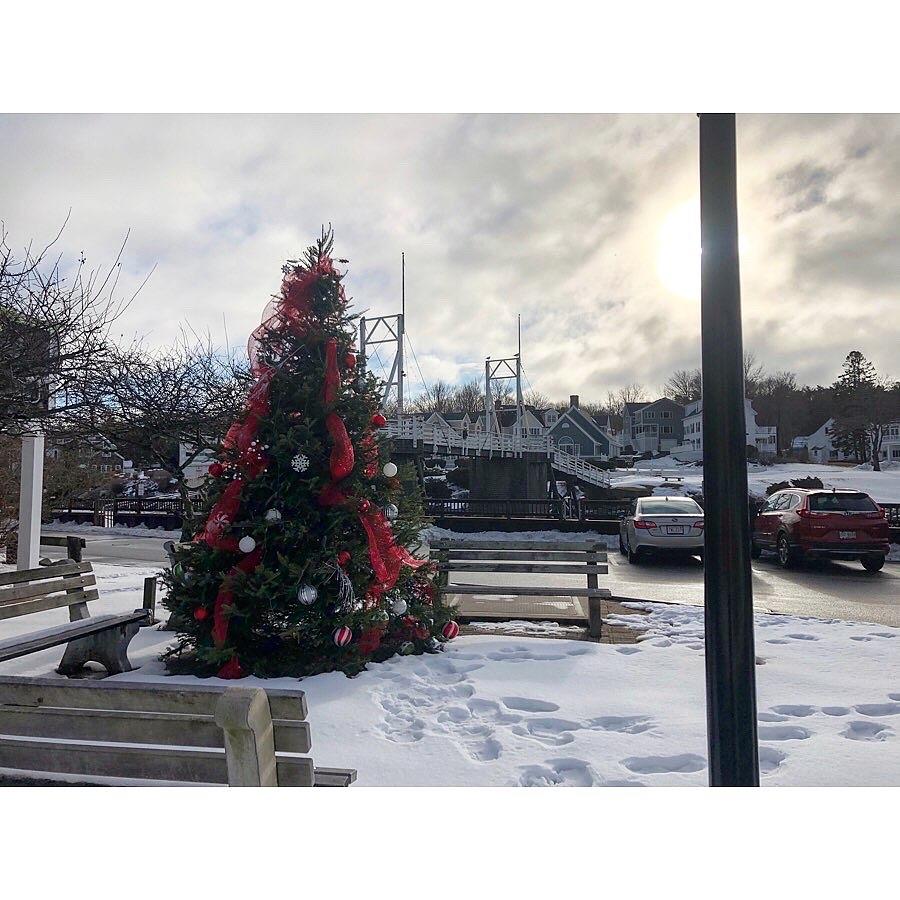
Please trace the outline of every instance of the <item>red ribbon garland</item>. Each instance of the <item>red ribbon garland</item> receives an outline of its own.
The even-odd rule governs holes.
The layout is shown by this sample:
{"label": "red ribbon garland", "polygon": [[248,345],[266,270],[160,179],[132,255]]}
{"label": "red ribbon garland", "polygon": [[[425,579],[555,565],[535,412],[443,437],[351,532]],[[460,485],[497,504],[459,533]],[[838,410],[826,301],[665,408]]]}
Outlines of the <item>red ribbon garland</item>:
{"label": "red ribbon garland", "polygon": [[374,604],[384,591],[394,588],[403,564],[416,570],[427,562],[414,557],[403,547],[397,545],[391,527],[380,510],[370,506],[366,509],[359,509],[359,519],[368,537],[370,559],[376,578],[366,595],[370,603]]}
{"label": "red ribbon garland", "polygon": [[246,573],[252,572],[260,562],[262,555],[262,547],[260,545],[229,570],[219,589],[214,605],[212,635],[214,644],[218,649],[223,646],[227,637],[228,623],[233,602],[233,594],[231,588],[231,582],[235,575],[241,572]]}

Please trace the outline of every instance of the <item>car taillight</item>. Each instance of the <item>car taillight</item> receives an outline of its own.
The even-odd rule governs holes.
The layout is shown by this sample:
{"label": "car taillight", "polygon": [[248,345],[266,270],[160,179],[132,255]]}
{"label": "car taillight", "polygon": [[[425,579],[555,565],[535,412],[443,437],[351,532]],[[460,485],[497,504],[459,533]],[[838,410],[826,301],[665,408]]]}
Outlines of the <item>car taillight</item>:
{"label": "car taillight", "polygon": [[693,523],[693,527],[702,530],[704,527],[704,520],[698,520]]}
{"label": "car taillight", "polygon": [[807,508],[801,507],[797,509],[797,516],[804,519],[811,518],[811,511]]}
{"label": "car taillight", "polygon": [[658,526],[654,521],[646,520],[634,519],[634,527],[637,529],[643,529],[647,530],[654,529]]}

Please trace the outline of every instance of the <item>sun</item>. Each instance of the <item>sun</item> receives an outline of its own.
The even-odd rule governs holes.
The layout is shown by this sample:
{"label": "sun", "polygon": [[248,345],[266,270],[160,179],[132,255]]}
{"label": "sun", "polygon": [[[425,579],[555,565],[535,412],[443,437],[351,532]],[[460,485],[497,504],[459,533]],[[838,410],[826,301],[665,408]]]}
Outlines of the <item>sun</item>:
{"label": "sun", "polygon": [[662,285],[671,293],[687,299],[700,300],[700,212],[699,197],[675,206],[664,218],[658,231],[657,264],[657,275]]}

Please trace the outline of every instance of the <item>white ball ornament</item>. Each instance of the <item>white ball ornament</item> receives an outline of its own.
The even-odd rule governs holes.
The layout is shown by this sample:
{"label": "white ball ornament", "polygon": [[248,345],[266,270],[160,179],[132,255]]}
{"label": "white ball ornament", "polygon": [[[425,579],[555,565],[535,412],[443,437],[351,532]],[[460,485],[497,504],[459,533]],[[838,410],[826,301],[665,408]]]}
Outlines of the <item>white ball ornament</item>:
{"label": "white ball ornament", "polygon": [[318,596],[317,589],[311,585],[302,585],[298,590],[298,601],[304,605],[310,605],[315,602]]}
{"label": "white ball ornament", "polygon": [[269,509],[265,515],[265,522],[272,524],[280,522],[282,518],[280,511],[276,509]]}
{"label": "white ball ornament", "polygon": [[384,476],[391,478],[396,476],[398,472],[397,466],[393,462],[389,462],[384,465],[382,472],[383,471]]}
{"label": "white ball ornament", "polygon": [[407,612],[408,608],[406,601],[401,598],[399,598],[392,603],[391,609],[394,615],[403,615]]}
{"label": "white ball ornament", "polygon": [[241,552],[246,553],[252,552],[256,547],[256,541],[251,535],[245,535],[240,540],[238,546]]}

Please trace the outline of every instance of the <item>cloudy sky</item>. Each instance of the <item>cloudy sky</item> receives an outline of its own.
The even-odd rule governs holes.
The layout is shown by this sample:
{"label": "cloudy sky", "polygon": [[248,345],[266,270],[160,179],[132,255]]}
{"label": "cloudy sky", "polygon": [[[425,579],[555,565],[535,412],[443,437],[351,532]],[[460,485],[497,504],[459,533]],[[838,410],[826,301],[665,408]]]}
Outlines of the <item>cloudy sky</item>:
{"label": "cloudy sky", "polygon": [[[699,234],[697,118],[689,114],[656,116],[0,116],[0,214],[13,246],[49,238],[72,210],[60,247],[73,260],[83,251],[91,265],[109,262],[129,228],[122,285],[134,287],[155,270],[122,324],[122,331],[162,345],[184,324],[241,343],[279,283],[281,264],[308,244],[325,221],[335,224],[337,255],[351,260],[347,285],[358,309],[385,315],[399,310],[401,250],[407,252],[407,329],[425,378],[455,381],[483,372],[483,359],[515,352],[516,314],[522,315],[523,360],[530,385],[558,399],[575,392],[591,400],[622,384],[640,382],[653,394],[672,369],[699,363]],[[897,355],[900,290],[900,116],[738,116],[738,154],[745,342],[769,368],[790,368],[808,383],[831,383],[849,349],[862,349],[883,373],[900,377]],[[411,360],[407,367],[413,392],[420,378]]]}

